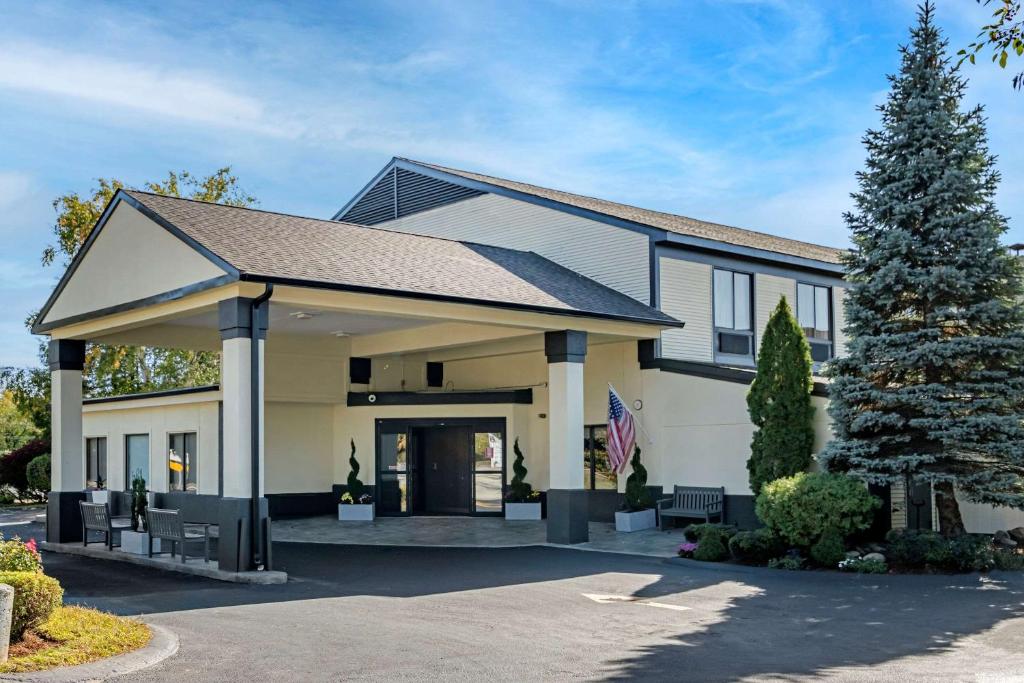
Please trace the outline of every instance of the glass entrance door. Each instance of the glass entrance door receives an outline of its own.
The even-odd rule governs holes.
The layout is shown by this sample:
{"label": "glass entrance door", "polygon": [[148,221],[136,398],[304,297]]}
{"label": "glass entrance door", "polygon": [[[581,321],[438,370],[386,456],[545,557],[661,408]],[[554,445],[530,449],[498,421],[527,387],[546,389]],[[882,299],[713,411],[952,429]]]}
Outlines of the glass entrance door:
{"label": "glass entrance door", "polygon": [[392,516],[417,514],[452,515],[503,515],[503,495],[506,466],[505,422],[503,418],[473,419],[450,419],[377,420],[376,497],[379,514]]}

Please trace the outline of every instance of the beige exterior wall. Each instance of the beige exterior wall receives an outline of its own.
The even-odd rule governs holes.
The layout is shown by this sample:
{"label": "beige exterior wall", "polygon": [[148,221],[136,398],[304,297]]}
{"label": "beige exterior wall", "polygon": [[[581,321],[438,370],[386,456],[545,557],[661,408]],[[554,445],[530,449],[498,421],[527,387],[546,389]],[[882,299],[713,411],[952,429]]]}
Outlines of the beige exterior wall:
{"label": "beige exterior wall", "polygon": [[126,203],[121,201],[113,212],[68,283],[42,322],[50,322],[167,292],[198,282],[222,276],[225,272],[166,230]]}
{"label": "beige exterior wall", "polygon": [[285,402],[268,402],[266,406],[265,431],[266,444],[265,467],[265,486],[267,494],[318,492],[330,491],[335,482],[334,451],[335,408],[334,404]]}
{"label": "beige exterior wall", "polygon": [[662,332],[662,356],[667,358],[705,362],[713,362],[712,269],[710,265],[673,258],[659,257],[660,283],[660,306],[664,312],[685,322],[684,328]]}
{"label": "beige exterior wall", "polygon": [[219,392],[85,405],[83,409],[83,437],[107,437],[107,452],[108,490],[125,490],[125,436],[131,434],[149,434],[150,490],[166,493],[168,484],[168,467],[167,456],[168,434],[178,432],[197,432],[199,467],[197,481],[199,493],[216,495],[218,491],[218,410]]}
{"label": "beige exterior wall", "polygon": [[846,322],[844,303],[846,294],[845,288],[835,287],[833,290],[833,319],[835,330],[835,350],[836,356],[845,356],[847,350],[846,346],[847,340],[844,330]]}
{"label": "beige exterior wall", "polygon": [[650,302],[648,253],[649,241],[646,235],[522,201],[492,194],[476,197],[383,223],[375,227],[505,247],[535,252],[551,260],[643,302]]}

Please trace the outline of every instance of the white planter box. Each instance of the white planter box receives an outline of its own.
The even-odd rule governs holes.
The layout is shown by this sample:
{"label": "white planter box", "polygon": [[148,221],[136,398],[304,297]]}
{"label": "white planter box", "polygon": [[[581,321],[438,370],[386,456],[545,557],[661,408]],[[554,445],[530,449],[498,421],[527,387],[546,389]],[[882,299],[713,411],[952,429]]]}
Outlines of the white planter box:
{"label": "white planter box", "polygon": [[105,504],[109,502],[109,491],[105,490],[89,490],[87,493],[88,500],[92,503]]}
{"label": "white planter box", "polygon": [[[129,530],[122,531],[120,535],[121,545],[121,550],[128,553],[140,555],[148,555],[148,532],[134,531]],[[161,552],[161,539],[153,539],[153,553]]]}
{"label": "white planter box", "polygon": [[635,512],[617,511],[615,514],[616,530],[622,532],[632,532],[639,531],[656,527],[656,511],[653,509],[648,509]]}
{"label": "white planter box", "polygon": [[375,504],[338,504],[338,521],[374,521]]}
{"label": "white planter box", "polygon": [[538,502],[534,503],[505,503],[505,520],[528,520],[537,521],[542,519],[541,503]]}

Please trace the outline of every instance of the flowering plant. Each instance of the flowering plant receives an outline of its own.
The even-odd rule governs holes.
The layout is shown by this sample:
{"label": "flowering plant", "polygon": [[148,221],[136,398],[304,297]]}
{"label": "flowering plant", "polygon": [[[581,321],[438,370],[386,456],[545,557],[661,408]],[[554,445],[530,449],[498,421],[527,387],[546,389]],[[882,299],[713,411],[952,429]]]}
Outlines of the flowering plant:
{"label": "flowering plant", "polygon": [[[342,496],[340,502],[343,504],[356,504],[357,501],[349,492],[345,492]],[[358,504],[366,505],[372,503],[372,496],[365,493],[358,497]]]}
{"label": "flowering plant", "polygon": [[0,571],[16,571],[42,573],[43,570],[41,556],[37,549],[35,539],[30,539],[26,542],[22,542],[19,536],[15,536],[6,541],[0,533]]}
{"label": "flowering plant", "polygon": [[867,573],[874,574],[885,574],[888,570],[887,564],[883,561],[861,557],[843,559],[838,564],[838,570],[845,572]]}
{"label": "flowering plant", "polygon": [[684,542],[679,546],[677,551],[679,556],[685,558],[692,558],[698,547],[698,543],[694,542]]}

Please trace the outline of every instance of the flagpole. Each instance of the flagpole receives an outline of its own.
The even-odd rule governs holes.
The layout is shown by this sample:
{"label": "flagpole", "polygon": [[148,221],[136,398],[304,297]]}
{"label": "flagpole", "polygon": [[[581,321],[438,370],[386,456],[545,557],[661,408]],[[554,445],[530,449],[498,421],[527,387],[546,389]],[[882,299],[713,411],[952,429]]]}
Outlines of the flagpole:
{"label": "flagpole", "polygon": [[[623,406],[628,413],[633,417],[634,422],[639,428],[647,440],[648,444],[652,444],[654,443],[653,439],[644,427],[642,423],[627,405],[623,402]],[[618,393],[610,382],[608,382],[608,387],[618,395]]]}

